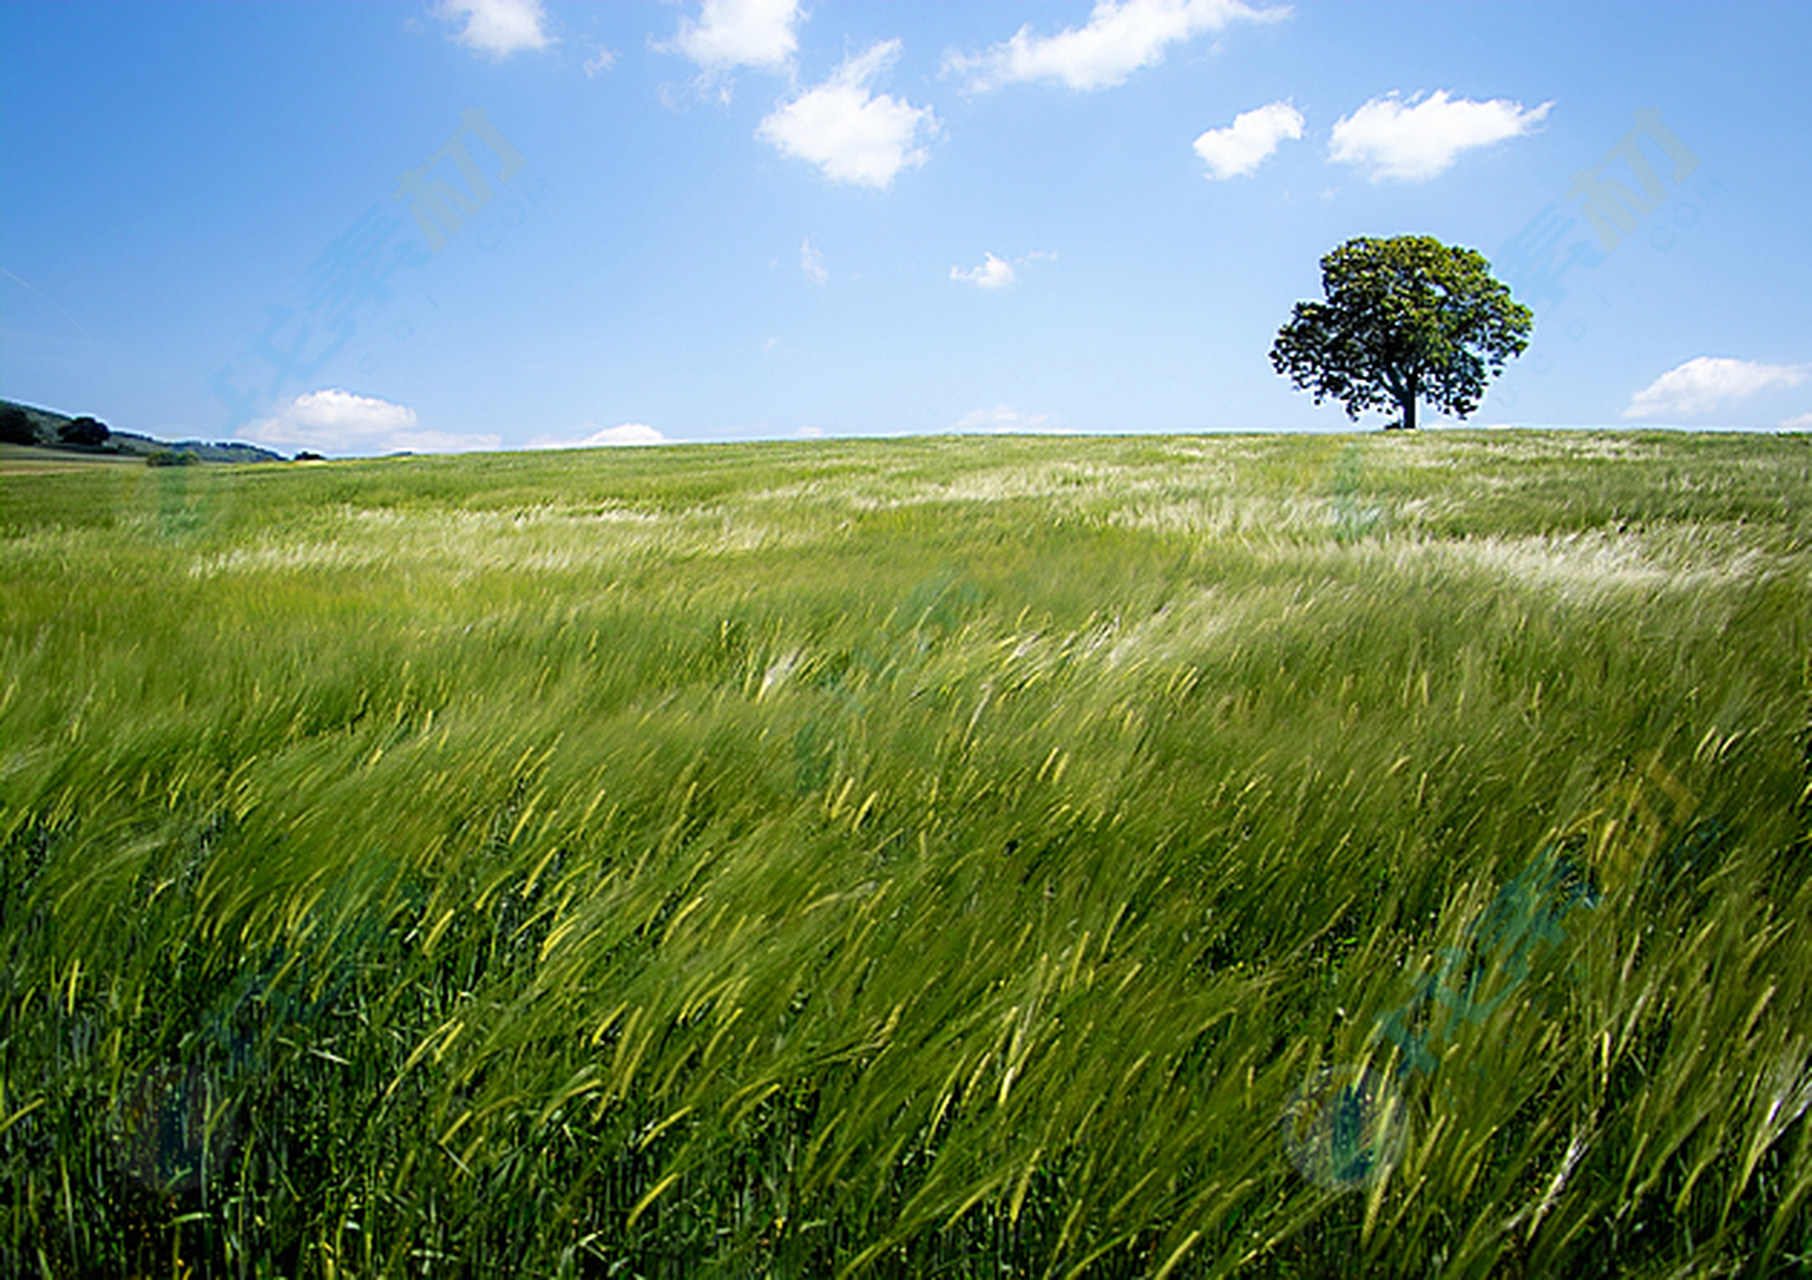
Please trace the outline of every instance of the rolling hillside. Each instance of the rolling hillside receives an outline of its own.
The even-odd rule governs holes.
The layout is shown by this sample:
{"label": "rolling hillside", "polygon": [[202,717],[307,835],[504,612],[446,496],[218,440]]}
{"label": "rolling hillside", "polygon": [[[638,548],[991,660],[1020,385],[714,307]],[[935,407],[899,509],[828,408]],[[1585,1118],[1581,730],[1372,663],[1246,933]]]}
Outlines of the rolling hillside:
{"label": "rolling hillside", "polygon": [[0,1045],[0,1270],[10,1274],[1260,1276],[1788,1274],[1812,1236],[1812,886],[1812,444],[1802,437],[1437,432],[1416,437],[955,438],[394,459],[319,467],[111,468],[0,478]]}

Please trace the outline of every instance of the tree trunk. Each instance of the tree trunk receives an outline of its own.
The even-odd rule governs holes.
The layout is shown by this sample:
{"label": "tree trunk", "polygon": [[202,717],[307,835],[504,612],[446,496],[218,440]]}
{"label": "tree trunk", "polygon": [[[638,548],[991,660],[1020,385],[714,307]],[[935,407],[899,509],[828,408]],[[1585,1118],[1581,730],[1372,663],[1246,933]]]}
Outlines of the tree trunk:
{"label": "tree trunk", "polygon": [[1419,390],[1419,377],[1413,373],[1408,378],[1406,391],[1400,402],[1403,412],[1401,425],[1402,429],[1414,432],[1417,428],[1417,419],[1416,406]]}

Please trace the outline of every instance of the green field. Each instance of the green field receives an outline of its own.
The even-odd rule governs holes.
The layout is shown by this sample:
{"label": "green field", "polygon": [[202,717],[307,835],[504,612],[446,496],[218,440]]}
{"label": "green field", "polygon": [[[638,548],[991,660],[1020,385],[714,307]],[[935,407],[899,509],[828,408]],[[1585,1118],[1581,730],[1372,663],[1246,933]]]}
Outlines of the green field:
{"label": "green field", "polygon": [[1812,1268],[1812,440],[1790,436],[1441,432],[1412,437],[1002,438],[743,445],[218,468],[12,468],[0,486],[0,1275],[1762,1276]]}

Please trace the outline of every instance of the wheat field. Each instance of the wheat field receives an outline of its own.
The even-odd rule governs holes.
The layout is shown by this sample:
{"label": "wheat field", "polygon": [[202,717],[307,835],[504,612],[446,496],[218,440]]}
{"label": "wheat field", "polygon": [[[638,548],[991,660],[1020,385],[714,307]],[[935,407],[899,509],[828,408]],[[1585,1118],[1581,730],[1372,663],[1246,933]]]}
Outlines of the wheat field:
{"label": "wheat field", "polygon": [[0,481],[0,1267],[15,1276],[1767,1276],[1812,1267],[1812,440],[1791,436],[1443,431],[1414,436],[1032,438],[829,441],[229,467],[10,469]]}

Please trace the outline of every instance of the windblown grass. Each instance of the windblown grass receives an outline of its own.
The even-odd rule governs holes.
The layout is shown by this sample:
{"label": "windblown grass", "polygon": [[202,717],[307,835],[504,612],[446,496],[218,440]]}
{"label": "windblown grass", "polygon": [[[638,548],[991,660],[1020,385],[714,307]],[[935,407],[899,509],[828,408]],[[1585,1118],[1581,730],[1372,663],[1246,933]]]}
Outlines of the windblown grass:
{"label": "windblown grass", "polygon": [[1812,974],[1808,710],[1812,705],[1812,449],[1803,438],[1441,433],[1420,437],[841,442],[0,477],[0,1270],[9,1274],[492,1275],[1759,1275],[1805,1265],[1812,1232]]}

